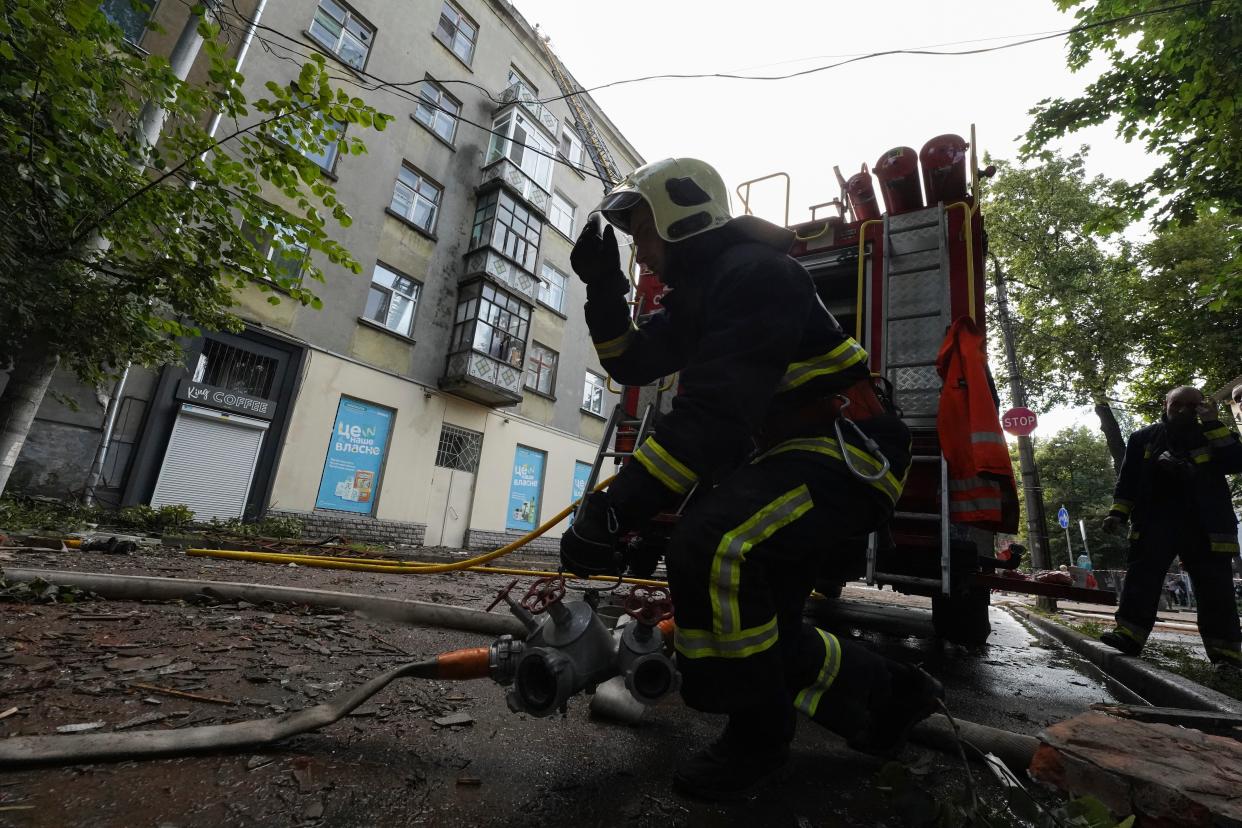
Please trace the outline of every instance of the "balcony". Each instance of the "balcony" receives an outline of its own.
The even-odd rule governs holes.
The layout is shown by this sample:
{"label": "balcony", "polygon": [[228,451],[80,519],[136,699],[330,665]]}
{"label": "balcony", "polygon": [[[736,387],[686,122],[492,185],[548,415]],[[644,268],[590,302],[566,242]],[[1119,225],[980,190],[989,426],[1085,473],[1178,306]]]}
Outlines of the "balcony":
{"label": "balcony", "polygon": [[557,140],[557,132],[558,122],[548,109],[538,102],[537,97],[527,86],[519,81],[514,83],[501,92],[500,97],[502,104],[497,111],[497,116],[507,106],[515,104],[525,109],[540,126],[546,130],[553,140]]}
{"label": "balcony", "polygon": [[494,143],[486,157],[480,184],[475,191],[482,192],[494,186],[493,182],[501,182],[522,199],[543,218],[547,217],[551,198],[550,193],[531,178],[509,159],[501,153],[499,148]]}
{"label": "balcony", "polygon": [[458,282],[464,283],[480,276],[484,276],[519,294],[522,298],[533,304],[537,301],[540,281],[537,277],[519,267],[493,250],[484,248],[468,254],[465,260],[464,272]]}
{"label": "balcony", "polygon": [[445,376],[439,381],[442,388],[458,395],[489,406],[506,406],[522,401],[522,370],[507,363],[473,351],[466,351],[449,355]]}

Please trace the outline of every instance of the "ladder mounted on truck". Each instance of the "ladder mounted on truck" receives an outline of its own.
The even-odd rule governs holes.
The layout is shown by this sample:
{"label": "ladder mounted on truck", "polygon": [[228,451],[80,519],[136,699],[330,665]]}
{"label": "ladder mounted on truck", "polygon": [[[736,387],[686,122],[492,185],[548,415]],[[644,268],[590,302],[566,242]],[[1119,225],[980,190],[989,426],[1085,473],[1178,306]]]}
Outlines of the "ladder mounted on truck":
{"label": "ladder mounted on truck", "polygon": [[605,181],[605,190],[611,189],[623,179],[587,108],[579,98],[587,93],[577,85],[559,59],[551,49],[549,36],[537,33],[536,39],[544,53],[554,78],[563,95],[566,102],[573,112],[580,132],[591,155],[591,159],[599,174]]}

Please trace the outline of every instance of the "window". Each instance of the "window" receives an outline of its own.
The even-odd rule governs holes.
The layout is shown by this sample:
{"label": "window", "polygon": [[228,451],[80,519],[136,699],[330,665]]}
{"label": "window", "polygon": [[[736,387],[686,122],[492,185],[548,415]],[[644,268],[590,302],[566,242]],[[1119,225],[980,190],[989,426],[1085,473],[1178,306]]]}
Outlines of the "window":
{"label": "window", "polygon": [[487,282],[477,281],[461,287],[453,334],[450,341],[450,353],[471,350],[484,354],[519,369],[524,368],[524,353],[530,318],[531,308],[515,297]]}
{"label": "window", "polygon": [[100,6],[102,12],[109,21],[121,28],[126,39],[132,43],[138,44],[145,32],[153,10],[158,0],[103,0]]}
{"label": "window", "polygon": [[333,0],[320,0],[308,33],[350,67],[360,69],[365,65],[374,35],[374,28],[360,18],[351,10]]}
{"label": "window", "polygon": [[278,369],[278,362],[274,358],[261,355],[209,338],[204,344],[192,374],[192,381],[226,389],[233,392],[260,398],[270,398]]}
{"label": "window", "polygon": [[516,67],[511,66],[508,73],[507,80],[507,86],[512,86],[516,84],[520,84],[533,96],[538,95],[538,90]]}
{"label": "window", "polygon": [[533,273],[543,225],[536,215],[523,206],[504,190],[495,190],[480,197],[470,240],[470,250],[485,245],[489,245],[512,260],[528,272]]}
{"label": "window", "polygon": [[343,140],[345,132],[345,124],[335,121],[329,121],[327,129],[320,135],[308,138],[305,132],[297,127],[278,122],[275,128],[276,133],[280,140],[327,172],[332,172],[339,153],[339,142]]}
{"label": "window", "polygon": [[445,423],[443,423],[435,461],[436,466],[473,473],[478,469],[483,434]]}
{"label": "window", "polygon": [[603,377],[588,370],[585,375],[584,392],[583,396],[582,409],[603,417],[605,381]]}
{"label": "window", "polygon": [[525,387],[549,396],[554,395],[556,366],[558,358],[558,353],[536,342],[532,342],[527,355],[525,375]]}
{"label": "window", "polygon": [[566,124],[562,131],[558,151],[560,155],[576,167],[582,166],[583,158],[583,146],[576,132]]}
{"label": "window", "polygon": [[286,227],[270,220],[264,220],[258,227],[246,222],[240,231],[264,258],[273,263],[277,277],[295,281],[299,279],[308,256],[308,245],[298,239],[294,228]]}
{"label": "window", "polygon": [[389,208],[429,234],[433,231],[443,189],[432,181],[409,167],[403,165],[394,186],[394,192]]}
{"label": "window", "polygon": [[435,36],[467,65],[471,65],[478,33],[477,26],[453,3],[445,2],[442,9]]}
{"label": "window", "polygon": [[553,192],[549,214],[552,225],[569,238],[573,239],[576,207],[558,192]]}
{"label": "window", "polygon": [[449,144],[453,143],[457,126],[457,116],[461,109],[461,104],[449,95],[443,87],[430,80],[425,80],[421,86],[419,95],[421,99],[418,103],[415,113],[415,119]]}
{"label": "window", "polygon": [[485,162],[485,166],[502,157],[507,157],[544,190],[550,189],[554,148],[550,142],[542,137],[538,130],[522,112],[511,111],[493,123],[493,132]]}
{"label": "window", "polygon": [[372,281],[364,313],[364,317],[404,336],[411,336],[413,322],[421,289],[421,285],[408,277],[377,263],[373,272]]}
{"label": "window", "polygon": [[564,313],[564,302],[567,283],[567,276],[546,262],[544,262],[541,271],[542,281],[539,288],[538,298],[540,302],[560,313]]}

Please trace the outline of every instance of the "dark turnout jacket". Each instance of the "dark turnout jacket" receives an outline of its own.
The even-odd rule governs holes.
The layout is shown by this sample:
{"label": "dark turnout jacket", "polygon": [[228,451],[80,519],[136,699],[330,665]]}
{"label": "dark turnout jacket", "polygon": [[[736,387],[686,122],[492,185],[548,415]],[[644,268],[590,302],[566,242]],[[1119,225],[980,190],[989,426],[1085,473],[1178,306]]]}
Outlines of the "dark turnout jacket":
{"label": "dark turnout jacket", "polygon": [[1242,473],[1242,447],[1238,435],[1217,419],[1202,423],[1180,442],[1162,421],[1135,431],[1130,437],[1116,486],[1110,514],[1129,519],[1132,526],[1131,539],[1141,539],[1144,526],[1152,520],[1176,514],[1178,509],[1206,533],[1212,550],[1236,555],[1239,551],[1237,524],[1226,475]]}
{"label": "dark turnout jacket", "polygon": [[[819,300],[809,273],[787,254],[793,234],[754,217],[743,217],[715,230],[670,246],[663,279],[669,287],[659,311],[635,326],[624,296],[587,294],[586,319],[602,365],[618,383],[639,386],[679,371],[679,389],[670,412],[660,419],[655,436],[645,441],[609,489],[622,519],[642,520],[690,491],[700,481],[714,482],[749,458],[765,431],[775,422],[804,422],[793,415],[816,400],[823,400],[870,376],[866,351],[843,330]],[[897,417],[881,416],[859,423],[886,454],[892,469],[870,489],[891,504],[898,498],[909,461],[909,433]],[[830,418],[780,437],[813,436],[831,440],[820,454],[848,451],[855,466],[866,472],[877,472],[881,466],[854,437],[846,448],[835,445]]]}

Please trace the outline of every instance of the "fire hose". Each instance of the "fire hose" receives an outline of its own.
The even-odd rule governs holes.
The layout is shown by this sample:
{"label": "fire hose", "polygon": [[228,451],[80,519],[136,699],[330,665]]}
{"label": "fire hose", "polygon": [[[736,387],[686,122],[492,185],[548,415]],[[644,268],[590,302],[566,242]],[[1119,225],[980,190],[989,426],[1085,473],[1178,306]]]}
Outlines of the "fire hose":
{"label": "fire hose", "polygon": [[323,704],[279,717],[170,731],[11,737],[0,741],[0,768],[138,758],[153,758],[267,745],[335,723],[399,677],[457,680],[490,678],[508,689],[506,699],[511,710],[541,717],[565,711],[570,698],[582,692],[592,692],[609,679],[619,678],[633,700],[643,705],[653,704],[679,689],[680,679],[666,645],[672,631],[672,605],[667,590],[635,586],[623,605],[632,621],[610,630],[596,611],[598,596],[591,590],[583,601],[565,601],[565,579],[558,577],[538,580],[519,601],[511,595],[516,579],[501,591],[489,610],[503,600],[526,631],[525,642],[505,633],[489,646],[456,650],[431,659],[400,665]]}

